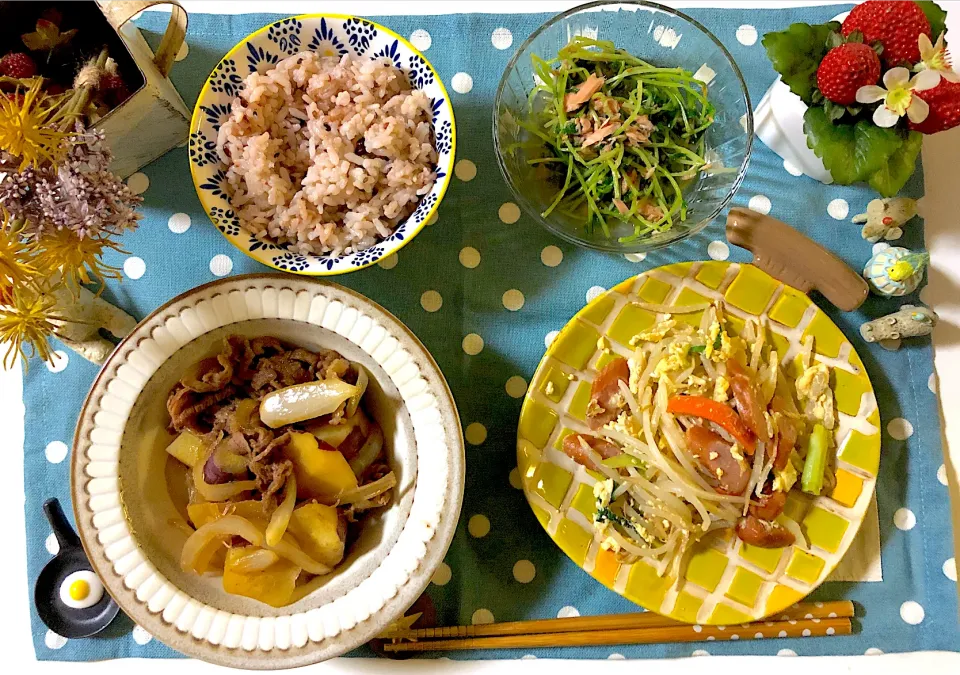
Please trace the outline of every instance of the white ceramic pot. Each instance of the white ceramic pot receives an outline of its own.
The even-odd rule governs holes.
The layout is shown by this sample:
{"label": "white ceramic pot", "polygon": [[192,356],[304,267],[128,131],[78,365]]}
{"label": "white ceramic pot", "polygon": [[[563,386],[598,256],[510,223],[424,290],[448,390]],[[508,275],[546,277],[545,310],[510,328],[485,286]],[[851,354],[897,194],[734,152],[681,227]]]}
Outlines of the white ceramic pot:
{"label": "white ceramic pot", "polygon": [[803,128],[803,116],[807,109],[807,105],[778,78],[766,92],[754,112],[755,130],[757,137],[779,156],[809,177],[826,184],[833,183],[832,178],[820,159],[808,147]]}
{"label": "white ceramic pot", "polygon": [[[755,133],[760,140],[783,159],[804,174],[822,183],[829,184],[833,182],[832,177],[818,157],[808,148],[803,128],[803,116],[808,108],[799,97],[790,91],[789,87],[778,77],[764,95],[754,112]],[[849,12],[844,12],[831,20],[841,22],[848,16]]]}

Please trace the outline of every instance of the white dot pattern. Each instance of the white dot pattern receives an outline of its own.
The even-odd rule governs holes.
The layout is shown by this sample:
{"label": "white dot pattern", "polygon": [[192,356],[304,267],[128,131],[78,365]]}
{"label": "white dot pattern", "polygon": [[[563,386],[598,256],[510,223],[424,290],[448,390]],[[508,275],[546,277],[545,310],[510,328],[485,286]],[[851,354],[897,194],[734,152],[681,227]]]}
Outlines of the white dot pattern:
{"label": "white dot pattern", "polygon": [[473,79],[468,73],[462,72],[458,72],[452,77],[451,84],[454,91],[460,94],[467,94],[473,89]]}
{"label": "white dot pattern", "polygon": [[797,656],[796,652],[791,649],[785,648],[781,649],[777,652],[777,656],[789,657],[793,657]]}
{"label": "white dot pattern", "polygon": [[431,579],[431,583],[438,586],[444,586],[452,579],[452,571],[449,565],[442,561],[434,573]]}
{"label": "white dot pattern", "polygon": [[839,220],[845,220],[849,212],[849,205],[846,200],[838,198],[833,200],[828,204],[827,209],[828,214],[834,219]]}
{"label": "white dot pattern", "polygon": [[486,440],[487,434],[487,429],[482,423],[474,422],[467,426],[465,433],[465,437],[468,443],[472,445],[480,445]]}
{"label": "white dot pattern", "polygon": [[572,606],[564,606],[559,610],[557,614],[557,618],[571,618],[580,616],[580,612],[576,608]]}
{"label": "white dot pattern", "polygon": [[503,306],[510,311],[518,311],[524,306],[525,300],[524,296],[521,291],[514,289],[510,289],[503,294],[502,299]]}
{"label": "white dot pattern", "polygon": [[511,224],[515,223],[519,220],[521,213],[519,207],[514,202],[507,202],[502,204],[498,211],[499,219],[506,224]]}
{"label": "white dot pattern", "polygon": [[914,429],[912,423],[905,419],[901,418],[896,418],[887,423],[887,431],[890,436],[896,440],[905,440],[913,435]]}
{"label": "white dot pattern", "polygon": [[470,159],[461,159],[455,164],[454,172],[457,178],[464,182],[468,182],[474,179],[477,174],[477,167]]}
{"label": "white dot pattern", "polygon": [[172,215],[168,220],[168,227],[170,231],[176,234],[183,234],[191,227],[191,220],[188,214],[180,212]]}
{"label": "white dot pattern", "polygon": [[535,564],[528,560],[518,560],[513,567],[513,577],[517,582],[525,584],[530,583],[535,578],[536,572]]}
{"label": "white dot pattern", "polygon": [[432,290],[428,290],[421,295],[420,304],[424,310],[431,313],[439,311],[442,307],[443,301],[442,297],[439,292]]}
{"label": "white dot pattern", "polygon": [[949,558],[943,563],[942,570],[944,575],[950,580],[954,582],[958,581],[956,559],[954,558]]}
{"label": "white dot pattern", "polygon": [[519,469],[515,467],[510,472],[508,478],[510,484],[513,488],[518,490],[522,489],[522,484]]}
{"label": "white dot pattern", "polygon": [[139,645],[143,646],[149,643],[153,638],[153,636],[141,626],[137,625],[133,629],[131,634],[134,641]]}
{"label": "white dot pattern", "polygon": [[66,645],[68,641],[68,639],[58,634],[51,630],[47,630],[44,640],[45,644],[49,649],[56,650],[60,649]]}
{"label": "white dot pattern", "polygon": [[904,507],[897,510],[894,515],[894,523],[897,528],[903,531],[908,531],[914,528],[916,524],[916,515],[909,509]]}
{"label": "white dot pattern", "polygon": [[729,247],[724,241],[715,240],[708,245],[707,252],[710,258],[714,260],[721,261],[727,260],[729,256]]}
{"label": "white dot pattern", "polygon": [[479,334],[471,333],[464,337],[462,344],[462,348],[465,353],[472,356],[480,353],[484,347],[484,340]]}
{"label": "white dot pattern", "polygon": [[397,266],[398,262],[398,257],[396,253],[394,253],[381,258],[376,264],[383,269],[388,270],[392,269]]}
{"label": "white dot pattern", "polygon": [[587,291],[585,295],[586,301],[588,303],[592,301],[598,297],[606,291],[605,287],[599,286],[591,286]]}
{"label": "white dot pattern", "polygon": [[64,350],[56,350],[52,353],[52,357],[51,361],[44,363],[50,372],[57,373],[61,372],[66,369],[69,363],[69,356]]}
{"label": "white dot pattern", "polygon": [[512,376],[507,381],[505,385],[505,389],[508,395],[513,398],[522,398],[525,394],[528,386],[526,380],[520,376]]}
{"label": "white dot pattern", "polygon": [[552,245],[543,248],[540,257],[542,264],[548,267],[556,267],[561,264],[563,257],[562,251],[559,247]]}
{"label": "white dot pattern", "polygon": [[736,38],[743,46],[752,46],[757,42],[758,36],[758,31],[754,26],[745,24],[738,27],[736,31]]}
{"label": "white dot pattern", "polygon": [[68,447],[63,441],[55,440],[47,444],[45,448],[45,457],[50,463],[57,464],[63,461],[67,457],[68,451]]}
{"label": "white dot pattern", "polygon": [[410,35],[409,40],[414,47],[420,51],[425,51],[429,49],[432,44],[432,38],[429,32],[423,29],[416,29]]}
{"label": "white dot pattern", "polygon": [[461,249],[458,257],[461,264],[468,269],[474,269],[481,263],[481,254],[476,248],[468,246]]}
{"label": "white dot pattern", "polygon": [[770,213],[772,206],[770,199],[767,196],[760,194],[752,196],[748,203],[748,207],[752,210],[765,215]]}
{"label": "white dot pattern", "polygon": [[924,608],[916,601],[910,600],[903,603],[900,608],[900,615],[904,622],[911,625],[918,625],[924,620],[925,616]]}
{"label": "white dot pattern", "polygon": [[549,348],[554,339],[559,335],[559,331],[554,330],[549,332],[545,335],[544,342],[546,348]]}
{"label": "white dot pattern", "polygon": [[215,276],[222,277],[230,274],[233,268],[233,261],[229,256],[222,254],[216,254],[211,260],[209,265],[211,273]]}
{"label": "white dot pattern", "polygon": [[482,538],[488,534],[491,526],[488,518],[482,514],[478,514],[471,516],[468,522],[468,533],[475,538]]}
{"label": "white dot pattern", "polygon": [[189,54],[189,45],[185,40],[181,45],[176,55],[174,60],[177,62],[183,61]]}
{"label": "white dot pattern", "polygon": [[489,624],[494,622],[494,616],[490,610],[485,608],[478,609],[472,614],[471,621],[473,625]]}
{"label": "white dot pattern", "polygon": [[691,654],[691,656],[695,657],[699,657],[710,656],[709,652],[707,650],[701,649],[695,649]]}
{"label": "white dot pattern", "polygon": [[146,264],[142,258],[135,256],[130,256],[123,262],[123,271],[125,276],[132,280],[136,280],[142,278],[146,271]]}
{"label": "white dot pattern", "polygon": [[947,486],[948,482],[945,464],[941,464],[936,473],[937,479],[942,485]]}
{"label": "white dot pattern", "polygon": [[491,36],[491,42],[494,47],[499,50],[505,50],[511,47],[513,42],[513,37],[512,33],[508,28],[502,27],[498,27],[493,32]]}
{"label": "white dot pattern", "polygon": [[135,194],[143,194],[149,187],[150,181],[147,175],[138,171],[127,178],[127,187]]}
{"label": "white dot pattern", "polygon": [[626,255],[625,253],[624,258],[629,262],[637,263],[642,262],[646,259],[646,253],[631,253]]}

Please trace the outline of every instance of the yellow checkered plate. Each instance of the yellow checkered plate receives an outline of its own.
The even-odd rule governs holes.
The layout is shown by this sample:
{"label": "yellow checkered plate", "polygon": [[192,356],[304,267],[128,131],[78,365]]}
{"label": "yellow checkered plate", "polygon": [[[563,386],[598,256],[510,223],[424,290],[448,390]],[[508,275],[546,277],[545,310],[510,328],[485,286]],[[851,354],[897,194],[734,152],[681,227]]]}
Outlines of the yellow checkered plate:
{"label": "yellow checkered plate", "polygon": [[[633,277],[593,300],[569,322],[550,345],[537,370],[523,404],[518,431],[518,465],[524,492],[538,520],[560,548],[577,564],[603,584],[647,609],[685,622],[723,625],[744,623],[775,614],[812,592],[835,568],[858,532],[874,490],[880,451],[880,421],[874,392],[862,362],[842,332],[807,296],[750,265],[711,261],[672,264]],[[838,418],[835,440],[838,451],[836,487],[831,494],[813,498],[794,489],[783,514],[799,523],[811,546],[808,551],[794,545],[780,550],[747,546],[731,532],[698,543],[681,578],[660,576],[644,561],[621,565],[610,551],[602,550],[591,526],[594,509],[593,487],[599,474],[588,471],[560,451],[563,437],[573,431],[590,432],[584,418],[592,379],[612,356],[598,349],[598,339],[605,335],[614,354],[630,355],[629,338],[654,324],[657,316],[634,305],[632,301],[682,306],[723,298],[730,332],[738,333],[747,317],[767,318],[772,340],[789,374],[803,338],[813,334],[816,358],[831,367]],[[675,316],[700,326],[700,313]]]}

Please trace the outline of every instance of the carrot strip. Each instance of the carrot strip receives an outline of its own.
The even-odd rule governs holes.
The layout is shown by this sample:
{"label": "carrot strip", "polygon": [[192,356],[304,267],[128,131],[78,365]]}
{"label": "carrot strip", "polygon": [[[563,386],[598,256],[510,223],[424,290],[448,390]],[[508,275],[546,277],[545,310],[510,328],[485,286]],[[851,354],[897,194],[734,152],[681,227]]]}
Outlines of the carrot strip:
{"label": "carrot strip", "polygon": [[756,446],[756,440],[753,434],[746,426],[742,420],[730,406],[705,397],[682,395],[672,397],[668,400],[667,411],[673,414],[684,414],[699,417],[715,423],[726,431],[743,447],[747,454],[753,454]]}

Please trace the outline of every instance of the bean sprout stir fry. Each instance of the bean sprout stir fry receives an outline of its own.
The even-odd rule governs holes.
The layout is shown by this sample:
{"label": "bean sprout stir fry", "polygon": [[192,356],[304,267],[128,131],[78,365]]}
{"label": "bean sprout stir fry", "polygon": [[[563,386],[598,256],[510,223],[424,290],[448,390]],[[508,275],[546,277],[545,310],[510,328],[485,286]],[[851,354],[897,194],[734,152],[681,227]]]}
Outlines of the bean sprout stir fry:
{"label": "bean sprout stir fry", "polygon": [[[632,338],[630,358],[615,355],[600,338],[607,361],[593,382],[585,419],[593,434],[572,433],[563,438],[562,449],[569,457],[602,476],[593,489],[597,508],[592,522],[604,548],[615,552],[625,561],[646,560],[662,574],[678,574],[692,543],[717,530],[734,528],[738,537],[751,545],[772,549],[806,542],[796,522],[781,515],[791,488],[816,496],[833,487],[833,433],[837,420],[828,366],[814,359],[812,335],[786,368],[765,324],[749,318],[736,336],[721,302],[680,307],[635,303],[663,318]],[[694,312],[703,312],[699,327],[688,321]]]}

